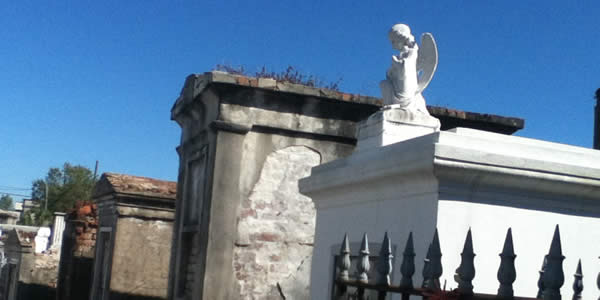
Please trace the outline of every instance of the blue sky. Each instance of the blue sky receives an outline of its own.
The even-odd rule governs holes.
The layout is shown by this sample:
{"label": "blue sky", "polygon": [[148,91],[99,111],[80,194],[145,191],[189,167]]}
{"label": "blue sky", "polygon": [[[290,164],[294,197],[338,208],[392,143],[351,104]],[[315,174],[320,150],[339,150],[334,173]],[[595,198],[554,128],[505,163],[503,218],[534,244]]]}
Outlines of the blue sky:
{"label": "blue sky", "polygon": [[175,150],[179,140],[179,128],[170,118],[170,110],[188,74],[209,71],[217,64],[243,65],[252,72],[263,66],[281,71],[289,65],[332,82],[342,77],[341,89],[347,92],[379,96],[378,82],[384,78],[392,52],[387,36],[388,27],[399,22],[409,24],[416,36],[424,32],[432,32],[438,44],[440,60],[437,73],[425,93],[428,104],[470,111],[526,118],[526,127],[518,135],[587,147],[592,145],[594,90],[600,86],[600,17],[600,1],[267,1],[4,1],[0,8],[0,186],[29,187],[34,179],[44,177],[49,167],[60,166],[66,161],[93,168],[95,160],[100,160],[100,170],[176,180],[178,160]]}

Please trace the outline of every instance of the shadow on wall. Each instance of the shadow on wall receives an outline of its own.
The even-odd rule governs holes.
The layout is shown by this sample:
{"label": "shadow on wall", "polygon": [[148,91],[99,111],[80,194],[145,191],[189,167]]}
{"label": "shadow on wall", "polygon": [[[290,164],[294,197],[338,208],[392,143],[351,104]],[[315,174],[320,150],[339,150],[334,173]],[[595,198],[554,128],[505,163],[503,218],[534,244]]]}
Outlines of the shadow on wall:
{"label": "shadow on wall", "polygon": [[56,293],[56,289],[45,285],[33,284],[28,284],[19,282],[17,299],[25,299],[48,300],[55,300]]}
{"label": "shadow on wall", "polygon": [[[59,284],[59,297],[62,297],[61,300],[83,300],[88,299],[91,288],[91,279],[93,271],[93,265],[94,261],[93,258],[81,257],[70,257],[67,263],[63,265],[68,269],[58,276],[64,276],[58,279],[65,283],[63,285]],[[69,273],[68,278],[63,278],[68,275],[65,273]]]}

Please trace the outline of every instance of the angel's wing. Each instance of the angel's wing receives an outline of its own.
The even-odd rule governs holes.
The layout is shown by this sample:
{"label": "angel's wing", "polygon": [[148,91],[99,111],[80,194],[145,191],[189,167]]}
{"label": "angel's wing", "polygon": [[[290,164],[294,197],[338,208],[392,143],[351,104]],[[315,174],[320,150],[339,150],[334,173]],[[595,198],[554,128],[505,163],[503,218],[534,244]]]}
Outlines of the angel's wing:
{"label": "angel's wing", "polygon": [[421,37],[421,43],[420,47],[418,51],[418,56],[416,65],[418,74],[418,93],[422,92],[429,84],[436,70],[438,62],[438,56],[437,47],[434,39],[431,33],[424,33]]}

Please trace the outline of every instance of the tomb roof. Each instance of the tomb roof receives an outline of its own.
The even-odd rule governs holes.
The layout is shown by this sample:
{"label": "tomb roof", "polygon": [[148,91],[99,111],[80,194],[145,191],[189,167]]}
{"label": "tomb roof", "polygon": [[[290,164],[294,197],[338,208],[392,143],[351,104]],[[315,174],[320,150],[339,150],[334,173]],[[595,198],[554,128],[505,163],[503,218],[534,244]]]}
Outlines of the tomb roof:
{"label": "tomb roof", "polygon": [[20,212],[16,211],[6,210],[0,209],[0,216],[6,216],[6,217],[18,219],[20,216]]}
{"label": "tomb roof", "polygon": [[[268,78],[259,78],[219,71],[212,71],[199,74],[193,74],[187,77],[180,96],[172,108],[173,117],[191,100],[189,94],[184,92],[188,90],[191,94],[191,98],[194,98],[212,84],[219,84],[286,93],[290,93],[310,97],[315,97],[338,101],[342,103],[352,103],[364,105],[374,112],[384,105],[382,99],[376,97],[347,93],[330,89],[304,85]],[[511,134],[524,128],[525,119],[514,117],[509,117],[491,114],[464,111],[450,108],[431,106],[426,106],[432,116],[440,119],[443,130],[459,127],[466,127],[500,133]]]}
{"label": "tomb roof", "polygon": [[142,196],[149,197],[175,200],[176,195],[177,183],[172,181],[168,181],[145,177],[122,174],[110,173],[104,173],[97,184],[94,191],[94,197],[96,197],[112,193]]}

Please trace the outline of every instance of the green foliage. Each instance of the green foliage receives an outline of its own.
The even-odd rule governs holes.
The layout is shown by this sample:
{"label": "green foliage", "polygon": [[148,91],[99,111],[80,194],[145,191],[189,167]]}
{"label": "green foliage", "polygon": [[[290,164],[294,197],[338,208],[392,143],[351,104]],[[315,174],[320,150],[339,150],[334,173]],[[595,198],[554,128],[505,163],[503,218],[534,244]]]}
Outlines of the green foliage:
{"label": "green foliage", "polygon": [[23,218],[20,222],[24,225],[35,225],[35,213],[30,210],[31,211],[28,211],[23,214]]}
{"label": "green foliage", "polygon": [[267,70],[263,65],[260,71],[252,73],[248,71],[242,66],[234,67],[236,66],[217,64],[214,70],[226,72],[231,74],[262,78],[272,78],[278,81],[281,81],[304,85],[312,87],[322,88],[339,91],[339,86],[342,80],[341,76],[336,82],[326,82],[314,75],[305,75],[296,68],[292,66],[288,66],[285,71],[276,72]]}
{"label": "green foliage", "polygon": [[38,207],[34,207],[27,211],[23,216],[22,224],[26,225],[35,226],[50,226],[53,221],[53,212],[49,210],[45,210],[42,206]]}
{"label": "green foliage", "polygon": [[6,195],[1,196],[0,199],[0,209],[6,210],[10,210],[14,209],[14,204],[13,200],[11,196],[4,194]]}
{"label": "green foliage", "polygon": [[[82,166],[65,163],[61,169],[57,168],[50,168],[44,181],[43,179],[35,180],[32,185],[32,200],[39,202],[39,207],[32,208],[29,212],[25,214],[23,221],[24,225],[46,225],[51,224],[54,211],[65,212],[72,210],[78,201],[91,201],[92,191],[96,182],[92,172],[87,168]],[[46,183],[48,184],[47,188],[48,194],[46,199]]]}

